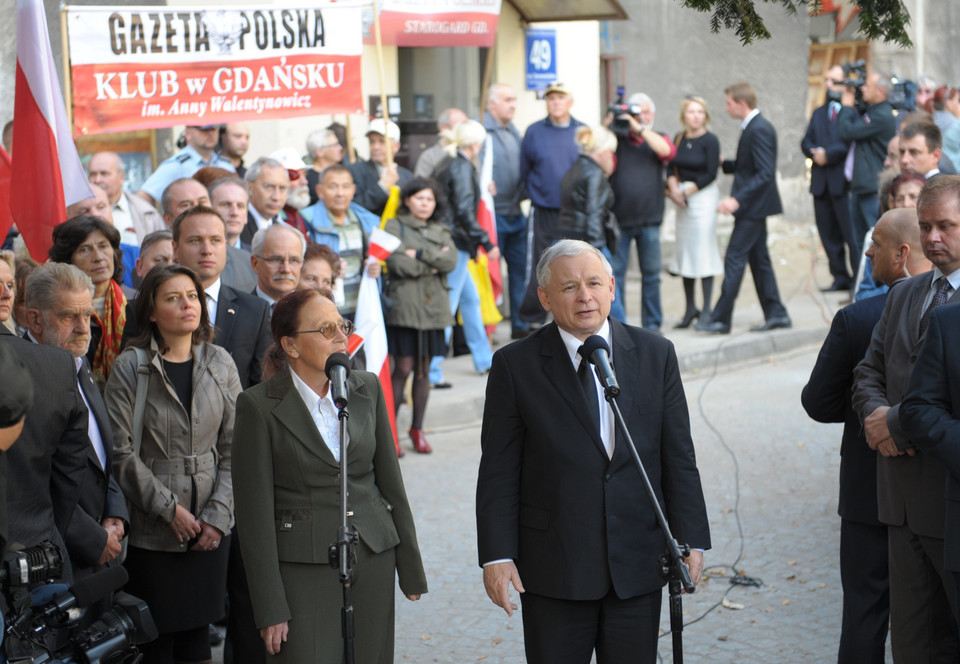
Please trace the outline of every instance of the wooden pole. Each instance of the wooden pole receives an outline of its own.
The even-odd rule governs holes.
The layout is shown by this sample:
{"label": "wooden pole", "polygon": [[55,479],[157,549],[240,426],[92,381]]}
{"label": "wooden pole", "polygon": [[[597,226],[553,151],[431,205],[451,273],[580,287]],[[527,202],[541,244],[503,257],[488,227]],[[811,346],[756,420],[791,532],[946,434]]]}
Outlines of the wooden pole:
{"label": "wooden pole", "polygon": [[489,48],[487,54],[480,98],[479,121],[483,123],[484,114],[486,110],[487,100],[487,93],[489,89],[493,64],[494,50],[496,43],[496,35],[494,41]]}
{"label": "wooden pole", "polygon": [[352,125],[352,118],[351,114],[346,114],[346,146],[348,162],[351,164],[355,164],[355,153],[353,148]]}
{"label": "wooden pole", "polygon": [[69,53],[69,44],[67,24],[67,15],[69,10],[67,6],[62,6],[60,14],[61,41],[62,49],[62,56],[64,73],[63,84],[63,92],[65,99],[65,105],[69,130],[72,136],[74,134],[73,117],[72,89],[71,82],[72,84]]}
{"label": "wooden pole", "polygon": [[389,136],[388,127],[387,123],[390,121],[384,82],[384,65],[380,21],[378,7],[374,3],[374,27],[377,56],[381,106],[382,110],[381,114],[385,123],[384,128],[385,133],[384,137],[386,145],[386,166],[390,167],[394,164],[392,142]]}

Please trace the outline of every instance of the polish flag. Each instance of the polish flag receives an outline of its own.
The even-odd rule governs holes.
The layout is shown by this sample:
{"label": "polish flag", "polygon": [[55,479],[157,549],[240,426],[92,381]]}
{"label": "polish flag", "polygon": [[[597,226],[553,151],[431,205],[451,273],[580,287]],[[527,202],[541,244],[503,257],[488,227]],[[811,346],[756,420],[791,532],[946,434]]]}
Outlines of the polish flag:
{"label": "polish flag", "polygon": [[370,235],[369,240],[368,255],[380,261],[384,261],[401,245],[401,239],[386,231],[379,228],[375,228]]}
{"label": "polish flag", "polygon": [[[394,397],[392,390],[392,379],[389,364],[387,340],[377,279],[368,275],[364,269],[359,289],[355,319],[355,332],[348,338],[348,354],[352,358],[362,346],[365,350],[365,370],[378,375],[383,390],[396,449],[399,456],[400,450],[395,418]],[[373,256],[373,242],[371,238],[370,252]],[[389,237],[394,237],[387,233],[383,233]]]}
{"label": "polish flag", "polygon": [[17,0],[17,57],[14,111],[13,166],[10,205],[11,213],[32,257],[41,262],[46,261],[52,241],[52,228],[66,219],[66,206],[93,196],[70,133],[62,92],[51,49],[43,3],[39,0]]}
{"label": "polish flag", "polygon": [[13,224],[13,220],[10,209],[10,197],[12,170],[12,164],[9,154],[0,145],[0,244],[2,244]]}
{"label": "polish flag", "polygon": [[[480,167],[480,187],[481,197],[477,212],[477,223],[488,235],[492,243],[498,246],[495,212],[495,206],[493,196],[490,192],[490,186],[493,181],[493,158],[492,137],[488,134],[486,138],[483,153],[484,157]],[[502,305],[503,285],[500,261],[488,260],[488,268],[491,278],[494,298],[497,305]],[[487,332],[491,335],[496,326],[488,326]]]}

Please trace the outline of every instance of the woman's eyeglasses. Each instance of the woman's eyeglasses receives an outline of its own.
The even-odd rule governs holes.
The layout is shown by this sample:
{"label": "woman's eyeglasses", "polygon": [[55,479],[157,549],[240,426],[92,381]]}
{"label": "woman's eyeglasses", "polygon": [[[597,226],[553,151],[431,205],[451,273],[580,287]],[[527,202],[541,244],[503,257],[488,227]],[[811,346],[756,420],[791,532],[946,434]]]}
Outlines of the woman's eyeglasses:
{"label": "woman's eyeglasses", "polygon": [[354,330],[355,326],[351,321],[344,319],[336,323],[332,322],[328,322],[321,325],[319,329],[298,331],[293,334],[319,333],[329,340],[332,340],[336,335],[338,330],[348,337]]}

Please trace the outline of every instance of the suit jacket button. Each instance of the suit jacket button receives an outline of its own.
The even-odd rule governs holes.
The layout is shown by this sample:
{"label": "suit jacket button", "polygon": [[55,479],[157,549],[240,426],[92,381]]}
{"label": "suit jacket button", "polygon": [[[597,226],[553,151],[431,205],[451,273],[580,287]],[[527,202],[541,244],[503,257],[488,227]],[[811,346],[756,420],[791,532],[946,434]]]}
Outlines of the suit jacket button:
{"label": "suit jacket button", "polygon": [[605,481],[609,483],[610,481],[611,483],[613,478],[612,475],[608,473],[604,477]]}

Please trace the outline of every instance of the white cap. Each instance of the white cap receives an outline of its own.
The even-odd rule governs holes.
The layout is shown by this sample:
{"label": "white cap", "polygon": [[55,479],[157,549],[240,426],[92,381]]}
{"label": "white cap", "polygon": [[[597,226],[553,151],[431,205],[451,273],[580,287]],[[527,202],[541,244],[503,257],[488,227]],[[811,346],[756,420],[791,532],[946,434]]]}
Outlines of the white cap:
{"label": "white cap", "polygon": [[401,138],[400,128],[397,124],[391,121],[387,122],[385,131],[384,125],[384,121],[381,117],[371,120],[368,128],[367,135],[371,133],[377,133],[383,135],[388,136],[391,141],[395,142],[399,142]]}
{"label": "white cap", "polygon": [[307,168],[307,164],[303,160],[298,151],[291,147],[278,150],[270,154],[269,157],[278,161],[288,170],[302,170]]}

